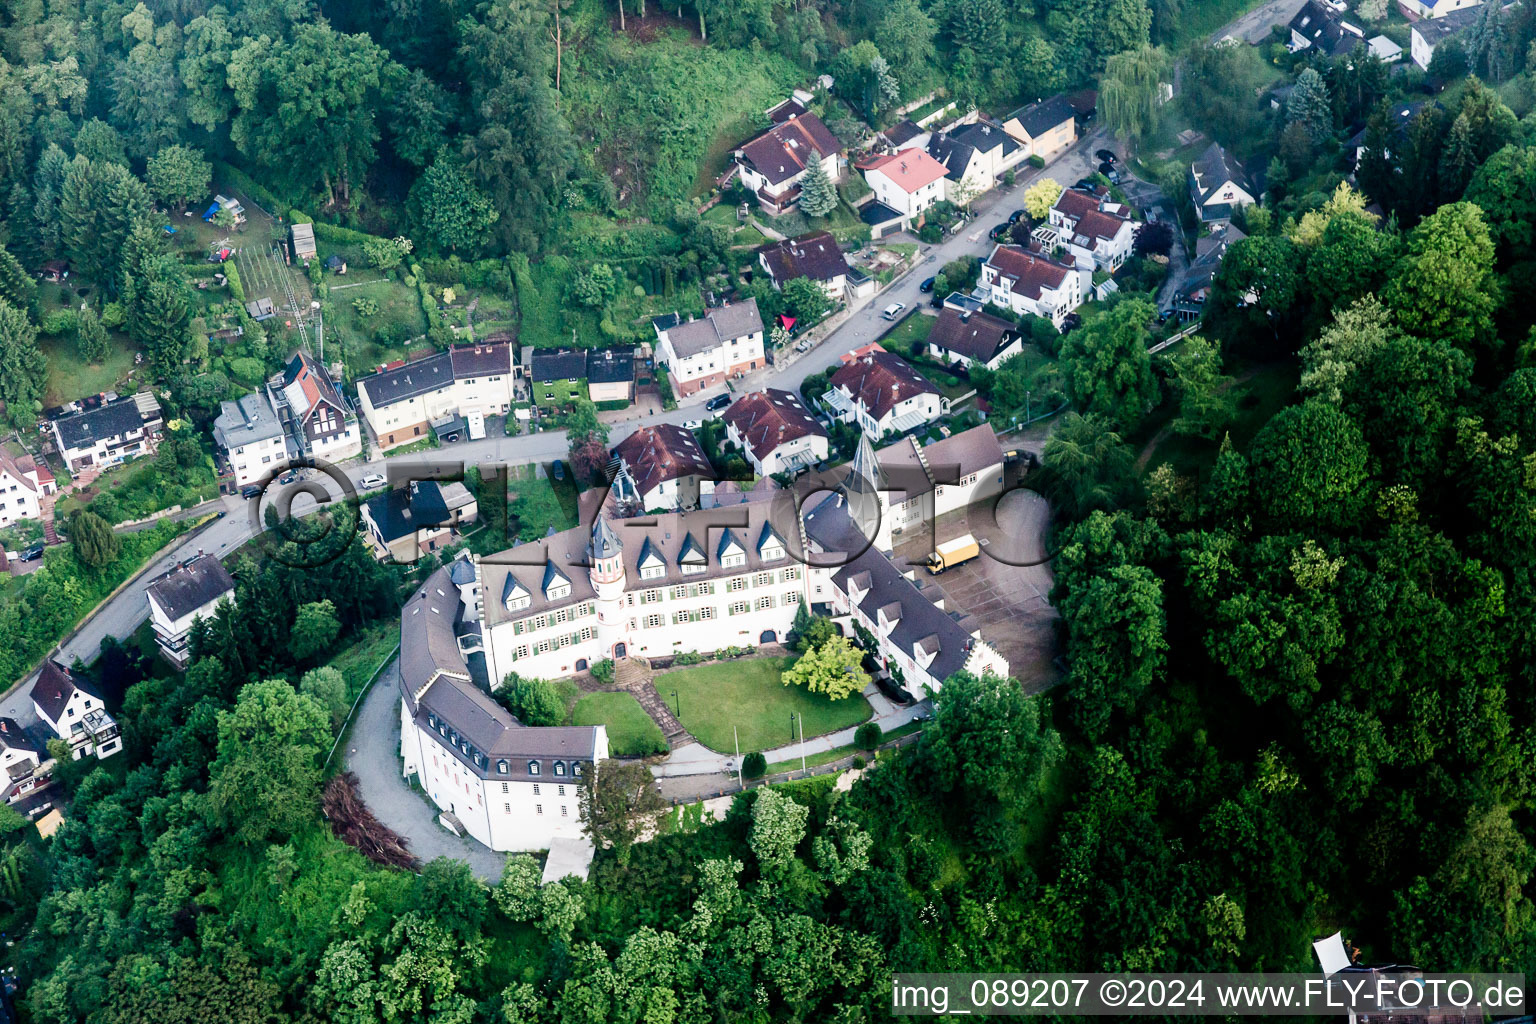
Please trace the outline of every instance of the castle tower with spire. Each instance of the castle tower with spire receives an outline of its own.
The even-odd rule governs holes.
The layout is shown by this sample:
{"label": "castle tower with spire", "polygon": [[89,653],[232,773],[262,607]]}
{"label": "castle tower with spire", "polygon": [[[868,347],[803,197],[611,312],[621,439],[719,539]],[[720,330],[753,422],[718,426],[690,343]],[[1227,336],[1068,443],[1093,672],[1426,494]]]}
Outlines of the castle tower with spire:
{"label": "castle tower with spire", "polygon": [[590,565],[589,576],[596,595],[597,635],[606,654],[619,657],[626,651],[615,652],[615,645],[622,642],[625,638],[623,601],[625,580],[621,541],[608,516],[599,513],[588,552]]}

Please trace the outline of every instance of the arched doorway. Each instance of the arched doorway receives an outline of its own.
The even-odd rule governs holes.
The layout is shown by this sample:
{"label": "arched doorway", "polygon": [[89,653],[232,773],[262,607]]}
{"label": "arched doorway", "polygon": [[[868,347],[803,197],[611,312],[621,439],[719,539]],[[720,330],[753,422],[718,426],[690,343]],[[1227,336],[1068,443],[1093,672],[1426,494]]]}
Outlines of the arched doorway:
{"label": "arched doorway", "polygon": [[589,667],[588,659],[582,658],[576,660],[575,667],[577,671],[586,671]]}
{"label": "arched doorway", "polygon": [[619,642],[614,645],[613,654],[614,659],[620,659],[627,656],[627,645],[623,642]]}
{"label": "arched doorway", "polygon": [[771,643],[775,643],[777,639],[776,631],[770,629],[762,632],[760,638],[760,643],[766,644]]}

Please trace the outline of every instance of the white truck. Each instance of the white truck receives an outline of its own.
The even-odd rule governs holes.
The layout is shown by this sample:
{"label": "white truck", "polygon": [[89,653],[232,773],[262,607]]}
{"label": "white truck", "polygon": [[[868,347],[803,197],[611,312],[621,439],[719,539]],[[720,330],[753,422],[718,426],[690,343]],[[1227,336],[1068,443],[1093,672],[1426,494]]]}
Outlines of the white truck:
{"label": "white truck", "polygon": [[979,556],[980,548],[978,541],[970,533],[941,544],[929,556],[927,567],[930,573],[937,575],[949,569],[969,561]]}

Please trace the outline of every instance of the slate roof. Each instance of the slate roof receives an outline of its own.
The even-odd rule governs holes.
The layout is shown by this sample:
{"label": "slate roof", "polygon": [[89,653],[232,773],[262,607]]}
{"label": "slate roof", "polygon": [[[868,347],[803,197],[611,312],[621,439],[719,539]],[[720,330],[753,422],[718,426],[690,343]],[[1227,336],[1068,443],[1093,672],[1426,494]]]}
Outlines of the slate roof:
{"label": "slate roof", "polygon": [[601,348],[589,350],[587,355],[586,376],[589,383],[608,383],[629,382],[634,379],[634,352],[632,348]]}
{"label": "slate roof", "polygon": [[444,351],[388,369],[358,380],[357,385],[360,392],[366,393],[372,405],[377,409],[452,386],[454,379],[451,355]]}
{"label": "slate roof", "polygon": [[174,621],[192,613],[225,595],[233,593],[235,586],[234,581],[215,555],[201,554],[173,568],[150,583],[147,588],[147,595]]}
{"label": "slate roof", "polygon": [[627,466],[640,494],[645,495],[662,484],[688,476],[714,479],[715,473],[705,453],[691,433],[674,424],[659,424],[640,428],[620,442],[613,452]]}
{"label": "slate roof", "polygon": [[1345,23],[1338,13],[1317,0],[1308,0],[1289,23],[1290,30],[1305,39],[1315,48],[1332,56],[1339,56],[1351,52],[1355,46],[1364,44],[1363,34],[1345,27]]}
{"label": "slate roof", "polygon": [[1041,298],[1045,289],[1058,290],[1066,281],[1073,270],[1043,255],[1015,245],[997,245],[987,262],[1003,276],[1012,279],[1014,292],[1036,299]]}
{"label": "slate roof", "polygon": [[32,753],[41,759],[46,756],[46,749],[29,737],[15,719],[8,717],[0,717],[0,749],[15,749]]}
{"label": "slate roof", "polygon": [[758,461],[764,460],[780,445],[808,436],[827,436],[826,430],[793,393],[778,388],[769,388],[742,396],[727,408],[723,416],[727,424],[735,428]]}
{"label": "slate roof", "polygon": [[32,700],[51,720],[57,722],[73,694],[78,690],[100,702],[101,698],[84,680],[80,679],[71,671],[50,659],[45,661],[38,679],[34,684],[31,694]]}
{"label": "slate roof", "polygon": [[212,422],[215,441],[225,449],[230,450],[261,441],[281,437],[284,432],[265,392],[253,392],[233,401],[221,401],[221,414]]}
{"label": "slate roof", "polygon": [[679,358],[685,358],[715,348],[728,341],[764,331],[755,297],[744,302],[728,304],[707,310],[703,317],[679,323],[665,331],[666,338]]}
{"label": "slate roof", "polygon": [[586,351],[581,348],[535,349],[530,358],[530,379],[536,383],[574,379],[584,379],[586,372]]}
{"label": "slate roof", "polygon": [[449,483],[445,488],[436,480],[413,481],[408,488],[392,489],[369,499],[365,502],[372,520],[378,528],[384,542],[388,544],[422,529],[431,529],[447,520],[452,509],[467,505],[468,492],[462,483]]}
{"label": "slate roof", "polygon": [[1018,109],[1009,114],[1005,121],[1017,120],[1029,138],[1034,139],[1050,131],[1075,116],[1072,106],[1065,95],[1057,95],[1050,98]]}
{"label": "slate roof", "polygon": [[54,425],[65,448],[70,450],[90,448],[100,441],[137,431],[145,427],[145,419],[133,396],[124,396],[95,408],[64,416],[54,421]]}
{"label": "slate roof", "polygon": [[910,119],[903,119],[891,128],[886,130],[883,134],[886,139],[892,146],[899,147],[905,143],[924,134],[928,130],[923,128]]}
{"label": "slate roof", "polygon": [[1243,167],[1217,143],[1213,142],[1193,164],[1191,170],[1199,200],[1202,204],[1214,194],[1227,181],[1234,182],[1251,193],[1253,187]]}
{"label": "slate roof", "polygon": [[1439,18],[1421,20],[1413,24],[1411,31],[1417,34],[1432,48],[1447,39],[1458,34],[1473,25],[1481,15],[1481,5],[1453,11]]}
{"label": "slate roof", "polygon": [[1018,335],[1014,324],[988,314],[979,312],[966,315],[955,309],[947,307],[942,310],[927,339],[928,344],[962,355],[974,361],[985,363],[990,361]]}
{"label": "slate roof", "polygon": [[846,277],[848,266],[842,251],[831,233],[823,230],[761,246],[758,250],[774,282],[781,286],[789,280],[803,276],[819,281],[831,281],[841,276]]}
{"label": "slate roof", "polygon": [[512,366],[511,346],[507,341],[453,346],[449,350],[454,379],[465,379],[510,374]]}
{"label": "slate roof", "polygon": [[816,115],[804,112],[777,124],[739,148],[738,159],[748,164],[771,183],[777,185],[804,171],[814,150],[823,158],[839,152],[840,146],[836,138]]}
{"label": "slate roof", "polygon": [[945,168],[945,177],[957,181],[962,179],[975,152],[974,148],[946,135],[935,135],[930,140],[926,151]]}
{"label": "slate roof", "polygon": [[947,133],[948,137],[979,152],[987,153],[1001,147],[1001,155],[1005,156],[1020,149],[1019,143],[1005,132],[1002,126],[987,118],[982,119],[962,125]]}
{"label": "slate roof", "polygon": [[870,353],[839,368],[829,380],[829,387],[846,389],[853,400],[859,403],[873,419],[879,420],[901,402],[923,393],[939,394],[938,389],[923,377],[904,360],[892,353],[881,351]]}

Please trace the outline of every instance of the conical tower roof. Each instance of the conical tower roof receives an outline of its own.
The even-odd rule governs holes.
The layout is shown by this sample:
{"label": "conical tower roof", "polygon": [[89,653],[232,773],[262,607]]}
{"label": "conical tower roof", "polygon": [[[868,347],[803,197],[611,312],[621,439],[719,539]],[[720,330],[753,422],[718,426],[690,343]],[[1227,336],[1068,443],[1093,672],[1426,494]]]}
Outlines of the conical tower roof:
{"label": "conical tower roof", "polygon": [[593,537],[591,545],[591,555],[594,560],[614,558],[619,556],[622,550],[622,545],[607,516],[599,515],[597,524],[593,532]]}

